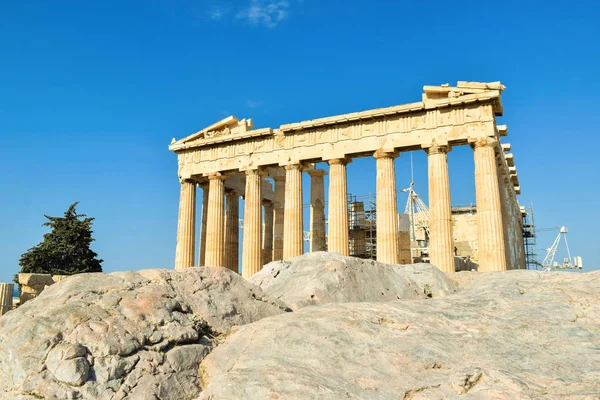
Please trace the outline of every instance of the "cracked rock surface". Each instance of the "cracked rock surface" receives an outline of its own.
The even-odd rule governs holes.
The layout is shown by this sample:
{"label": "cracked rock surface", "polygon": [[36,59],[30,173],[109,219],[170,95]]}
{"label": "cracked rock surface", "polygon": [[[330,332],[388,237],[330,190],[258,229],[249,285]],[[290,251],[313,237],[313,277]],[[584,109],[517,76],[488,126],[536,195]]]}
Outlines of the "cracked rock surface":
{"label": "cracked rock surface", "polygon": [[49,287],[37,298],[0,318],[0,399],[11,399],[193,399],[200,394],[198,364],[234,326],[246,324],[290,310],[280,301],[270,299],[257,287],[225,268],[203,267],[181,271],[153,270],[107,274],[88,274],[76,275]]}
{"label": "cracked rock surface", "polygon": [[386,302],[399,299],[419,299],[443,296],[454,292],[456,288],[440,270],[427,264],[394,265],[381,263],[374,261],[342,256],[336,253],[315,252],[305,254],[287,261],[276,261],[265,265],[263,269],[250,278],[250,282],[257,284],[267,295],[281,300],[294,310],[307,306],[334,303],[359,302]]}
{"label": "cracked rock surface", "polygon": [[[378,399],[596,399],[600,397],[600,273],[553,273],[530,271],[509,271],[494,273],[463,272],[449,275],[459,288],[459,292],[442,297],[393,300],[388,302],[343,303],[306,307],[294,312],[275,316],[241,327],[203,360],[200,366],[201,385],[204,389],[197,400],[246,399]],[[283,293],[280,298],[295,298],[293,293]],[[312,280],[306,285],[319,285]],[[298,291],[298,284],[289,289]]]}

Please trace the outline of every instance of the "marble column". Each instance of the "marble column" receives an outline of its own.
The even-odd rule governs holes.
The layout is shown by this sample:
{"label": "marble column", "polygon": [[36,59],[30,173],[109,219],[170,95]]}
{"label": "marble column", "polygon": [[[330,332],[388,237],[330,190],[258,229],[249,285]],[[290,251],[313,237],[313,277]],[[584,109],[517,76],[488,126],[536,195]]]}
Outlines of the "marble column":
{"label": "marble column", "polygon": [[263,239],[262,262],[262,266],[272,261],[273,251],[273,238],[274,228],[273,224],[274,220],[274,206],[272,202],[268,201],[263,201],[264,213],[264,226]]}
{"label": "marble column", "polygon": [[517,246],[518,250],[517,257],[517,269],[525,269],[527,268],[526,264],[524,243],[523,232],[523,217],[521,213],[520,206],[517,199],[515,194],[515,212],[517,219],[518,234],[517,237]]}
{"label": "marble column", "polygon": [[178,218],[177,245],[176,250],[175,269],[182,269],[194,266],[195,229],[196,209],[196,183],[187,181],[182,181],[180,189],[180,200]]}
{"label": "marble column", "polygon": [[472,144],[474,150],[475,172],[476,200],[478,227],[478,247],[479,271],[506,271],[505,247],[503,227],[497,164],[496,165],[495,153],[498,141],[491,138],[481,138]]}
{"label": "marble column", "polygon": [[198,266],[205,266],[206,244],[206,232],[208,204],[208,191],[209,183],[204,183],[200,185],[203,191],[202,209],[201,220],[200,236],[199,253],[199,259]]}
{"label": "marble column", "polygon": [[207,219],[206,249],[205,264],[208,266],[224,266],[224,181],[225,177],[218,173],[209,176],[208,212]]}
{"label": "marble column", "polygon": [[261,241],[262,237],[262,222],[261,189],[262,179],[259,170],[247,170],[246,174],[245,198],[244,211],[244,228],[242,258],[242,276],[247,279],[260,270],[262,266],[262,245]]}
{"label": "marble column", "polygon": [[237,273],[239,268],[239,199],[240,195],[231,190],[226,190],[225,231],[224,266]]}
{"label": "marble column", "polygon": [[285,212],[284,208],[285,202],[285,175],[281,176],[273,176],[274,184],[274,202],[273,217],[274,219],[273,250],[272,260],[275,261],[283,259],[284,220],[284,216]]}
{"label": "marble column", "polygon": [[13,306],[13,300],[14,284],[10,283],[0,283],[0,316],[4,315],[8,311],[12,310]]}
{"label": "marble column", "polygon": [[286,177],[284,215],[284,232],[283,255],[283,259],[287,260],[303,254],[303,227],[302,192],[302,172],[300,164],[292,164],[285,167],[286,173]]}
{"label": "marble column", "polygon": [[448,169],[447,154],[450,150],[450,146],[440,145],[434,145],[426,149],[428,156],[428,180],[429,202],[429,226],[430,236],[429,245],[430,263],[445,272],[455,272],[454,255],[454,246],[452,228],[452,218],[449,177]]}
{"label": "marble column", "polygon": [[321,169],[309,170],[308,173],[311,177],[311,185],[310,220],[310,252],[321,251],[327,251],[325,228],[325,219],[324,206],[325,202],[324,185],[324,176],[328,173]]}
{"label": "marble column", "polygon": [[345,256],[349,256],[349,235],[347,194],[346,159],[333,159],[328,161],[330,167],[328,215],[328,251],[338,253]]}
{"label": "marble column", "polygon": [[397,152],[377,150],[374,154],[377,169],[376,180],[376,190],[377,230],[376,234],[377,242],[377,261],[396,265],[399,261],[398,246],[398,218],[396,198],[396,183],[394,163],[394,159],[398,157]]}
{"label": "marble column", "polygon": [[[507,271],[516,267],[512,264],[511,238],[516,227],[512,225],[513,220],[512,217],[512,211],[510,204],[508,189],[509,179],[501,169],[501,165],[497,165],[498,175],[498,181],[500,200],[503,234],[505,246],[505,260]],[[502,162],[498,155],[497,156],[497,162]]]}

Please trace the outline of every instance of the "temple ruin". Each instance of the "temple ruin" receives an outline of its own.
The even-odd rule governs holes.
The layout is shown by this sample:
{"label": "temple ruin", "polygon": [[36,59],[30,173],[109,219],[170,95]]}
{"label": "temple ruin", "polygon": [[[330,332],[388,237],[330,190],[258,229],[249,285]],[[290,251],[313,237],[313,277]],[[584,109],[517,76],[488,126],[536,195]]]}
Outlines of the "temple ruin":
{"label": "temple ruin", "polygon": [[[292,258],[303,253],[302,171],[307,171],[311,178],[310,211],[310,251],[326,250],[349,256],[352,243],[349,221],[346,165],[358,157],[374,157],[376,161],[376,219],[377,260],[386,263],[406,262],[406,242],[400,233],[394,160],[402,152],[424,150],[428,156],[429,202],[429,257],[432,264],[447,272],[455,271],[453,225],[447,157],[452,147],[466,145],[473,147],[475,169],[477,254],[480,271],[499,271],[525,268],[525,254],[522,233],[522,210],[516,197],[521,191],[510,145],[501,143],[500,138],[507,135],[507,126],[496,124],[496,118],[504,113],[500,95],[505,88],[501,83],[458,82],[456,86],[425,86],[421,101],[413,103],[287,124],[278,127],[254,129],[251,119],[226,118],[181,140],[173,140],[169,148],[178,155],[178,176],[181,184],[175,268],[180,269],[200,265],[223,266],[238,272],[239,236],[239,196],[244,198],[244,228],[241,263],[243,277],[250,277],[269,261]],[[196,209],[196,186],[203,188],[199,258],[195,261]],[[327,172],[315,167],[320,161],[329,164],[329,187],[325,190],[323,177]],[[327,202],[328,216],[324,211]]]}

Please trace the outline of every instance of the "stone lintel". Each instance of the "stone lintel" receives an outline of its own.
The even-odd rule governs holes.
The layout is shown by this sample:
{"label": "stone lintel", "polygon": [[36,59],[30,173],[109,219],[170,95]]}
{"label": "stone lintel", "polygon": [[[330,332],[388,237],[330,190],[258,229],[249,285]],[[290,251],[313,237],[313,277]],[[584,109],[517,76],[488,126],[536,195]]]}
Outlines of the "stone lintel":
{"label": "stone lintel", "polygon": [[[245,196],[245,175],[242,173],[234,173],[228,175],[224,182],[224,188],[226,192],[229,191],[237,194],[243,197]],[[269,201],[274,201],[274,193],[272,185],[268,180],[263,179],[261,189],[262,198]]]}

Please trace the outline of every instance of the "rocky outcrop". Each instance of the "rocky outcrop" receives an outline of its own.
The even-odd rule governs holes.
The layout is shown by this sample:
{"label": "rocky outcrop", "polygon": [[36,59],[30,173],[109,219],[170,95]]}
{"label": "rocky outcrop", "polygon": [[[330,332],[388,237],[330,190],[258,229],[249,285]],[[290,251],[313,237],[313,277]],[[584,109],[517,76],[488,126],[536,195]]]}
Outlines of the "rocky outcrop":
{"label": "rocky outcrop", "polygon": [[[252,278],[262,289],[224,268],[207,267],[180,271],[152,270],[125,273],[76,275],[47,288],[39,297],[0,318],[0,399],[179,399],[210,400],[241,399],[493,399],[600,398],[600,272],[586,274],[515,271],[489,273],[463,272],[445,275],[431,265],[388,265],[331,254],[318,253],[270,264]],[[281,299],[298,309],[291,313]]]}
{"label": "rocky outcrop", "polygon": [[152,270],[109,274],[89,274],[77,275],[46,288],[38,298],[7,314],[0,319],[0,399],[37,399],[41,398],[72,399],[192,399],[200,393],[198,382],[198,365],[232,326],[242,325],[285,312],[287,308],[282,302],[270,299],[259,289],[228,269],[207,267],[180,271]]}
{"label": "rocky outcrop", "polygon": [[455,285],[438,269],[428,264],[396,265],[385,264],[374,261],[342,256],[336,253],[314,252],[294,258],[289,261],[278,261],[267,264],[263,269],[250,278],[250,282],[258,284],[268,296],[280,299],[294,310],[307,306],[334,303],[359,302],[385,302],[400,299],[421,299],[442,296],[452,293],[456,290]]}
{"label": "rocky outcrop", "polygon": [[204,359],[200,366],[203,390],[199,400],[240,399],[456,399],[555,398],[592,399],[600,397],[600,272],[581,274],[510,271],[495,273],[464,272],[451,275],[463,291],[448,296],[424,300],[398,300],[385,303],[346,303],[303,308],[296,312],[272,317],[242,327]]}

